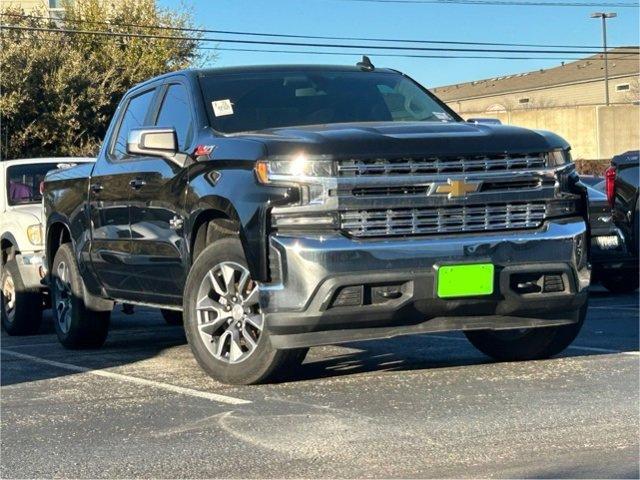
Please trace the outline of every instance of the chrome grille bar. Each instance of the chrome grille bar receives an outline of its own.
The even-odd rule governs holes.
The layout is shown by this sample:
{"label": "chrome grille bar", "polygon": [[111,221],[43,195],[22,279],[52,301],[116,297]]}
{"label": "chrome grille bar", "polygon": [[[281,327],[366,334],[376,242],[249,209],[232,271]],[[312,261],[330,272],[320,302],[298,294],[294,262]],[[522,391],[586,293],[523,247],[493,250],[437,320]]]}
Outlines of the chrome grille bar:
{"label": "chrome grille bar", "polygon": [[545,219],[546,207],[544,203],[508,203],[502,204],[403,209],[371,210],[361,210],[340,212],[341,228],[345,233],[355,237],[368,237],[454,233],[464,233],[482,231],[512,230],[539,227]]}
{"label": "chrome grille bar", "polygon": [[450,158],[432,157],[419,158],[379,159],[351,159],[338,161],[338,174],[343,177],[356,176],[383,175],[408,175],[431,174],[454,174],[459,173],[511,171],[546,168],[546,153],[539,154],[514,155],[455,157]]}

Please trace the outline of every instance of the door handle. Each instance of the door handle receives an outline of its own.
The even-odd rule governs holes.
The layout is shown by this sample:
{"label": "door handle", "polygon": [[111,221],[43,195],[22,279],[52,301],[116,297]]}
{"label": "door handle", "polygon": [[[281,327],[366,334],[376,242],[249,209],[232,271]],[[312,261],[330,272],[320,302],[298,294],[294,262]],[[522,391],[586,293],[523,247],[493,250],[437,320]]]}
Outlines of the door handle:
{"label": "door handle", "polygon": [[103,185],[100,183],[94,183],[90,185],[91,192],[98,193],[104,189]]}
{"label": "door handle", "polygon": [[146,185],[146,181],[142,180],[144,179],[137,178],[130,181],[129,184],[133,189],[138,189]]}

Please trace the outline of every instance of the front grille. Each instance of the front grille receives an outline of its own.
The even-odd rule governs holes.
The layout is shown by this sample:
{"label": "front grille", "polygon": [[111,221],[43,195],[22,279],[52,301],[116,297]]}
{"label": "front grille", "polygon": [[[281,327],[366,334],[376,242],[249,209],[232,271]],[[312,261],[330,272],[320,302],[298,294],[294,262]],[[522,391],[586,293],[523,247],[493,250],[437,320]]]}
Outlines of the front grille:
{"label": "front grille", "polygon": [[539,227],[545,219],[546,207],[543,202],[535,203],[511,203],[480,205],[434,207],[426,208],[407,208],[346,211],[341,213],[341,230],[354,237],[371,237],[463,233],[485,231],[513,230]]}
{"label": "front grille", "polygon": [[513,171],[545,168],[547,164],[546,159],[546,152],[522,155],[512,155],[508,154],[443,157],[430,156],[426,157],[363,159],[350,159],[338,161],[338,174],[342,177],[352,177],[377,175],[381,176],[388,175],[425,175]]}

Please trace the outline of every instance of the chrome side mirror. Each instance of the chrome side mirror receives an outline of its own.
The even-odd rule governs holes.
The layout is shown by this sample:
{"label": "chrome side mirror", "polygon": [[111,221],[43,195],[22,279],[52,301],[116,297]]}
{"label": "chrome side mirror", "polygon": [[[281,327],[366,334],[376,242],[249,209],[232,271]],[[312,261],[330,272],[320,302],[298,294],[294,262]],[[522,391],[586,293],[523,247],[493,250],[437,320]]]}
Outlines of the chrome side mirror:
{"label": "chrome side mirror", "polygon": [[188,156],[178,151],[178,144],[176,132],[174,128],[155,127],[146,127],[138,129],[130,129],[127,144],[127,152],[132,155],[139,155],[160,157],[170,161],[184,168]]}

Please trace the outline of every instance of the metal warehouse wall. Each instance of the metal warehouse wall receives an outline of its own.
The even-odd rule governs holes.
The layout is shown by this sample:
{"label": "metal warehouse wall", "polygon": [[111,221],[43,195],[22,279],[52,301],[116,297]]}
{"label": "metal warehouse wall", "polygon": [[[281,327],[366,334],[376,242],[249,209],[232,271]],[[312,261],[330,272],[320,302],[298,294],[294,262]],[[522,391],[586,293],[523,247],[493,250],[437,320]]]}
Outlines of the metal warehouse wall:
{"label": "metal warehouse wall", "polygon": [[562,107],[519,110],[507,112],[487,112],[465,113],[464,118],[476,117],[499,118],[503,123],[529,128],[553,131],[566,139],[572,146],[572,151],[574,159],[608,159],[617,154],[630,150],[640,150],[640,105],[618,105],[609,107],[603,106]]}

